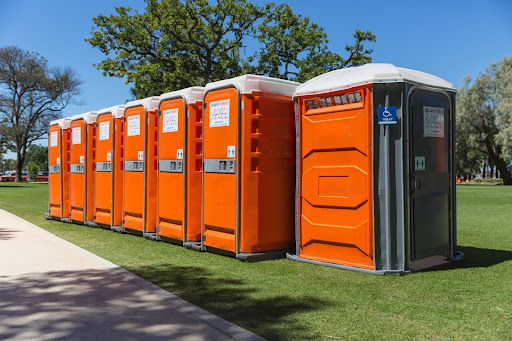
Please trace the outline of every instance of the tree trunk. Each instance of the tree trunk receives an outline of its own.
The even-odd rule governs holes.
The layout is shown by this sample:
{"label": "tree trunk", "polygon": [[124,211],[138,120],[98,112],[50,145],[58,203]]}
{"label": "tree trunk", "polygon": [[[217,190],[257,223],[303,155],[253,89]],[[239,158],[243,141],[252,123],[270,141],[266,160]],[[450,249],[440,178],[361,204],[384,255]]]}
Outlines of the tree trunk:
{"label": "tree trunk", "polygon": [[504,184],[505,185],[512,185],[511,173],[507,168],[505,164],[505,163],[497,165],[497,168],[499,171]]}
{"label": "tree trunk", "polygon": [[16,173],[15,182],[22,182],[22,172],[24,161],[24,157],[20,157],[22,156],[18,154],[17,160],[16,163]]}
{"label": "tree trunk", "polygon": [[483,165],[482,172],[482,178],[485,178],[486,176],[486,170],[487,164],[485,160]]}

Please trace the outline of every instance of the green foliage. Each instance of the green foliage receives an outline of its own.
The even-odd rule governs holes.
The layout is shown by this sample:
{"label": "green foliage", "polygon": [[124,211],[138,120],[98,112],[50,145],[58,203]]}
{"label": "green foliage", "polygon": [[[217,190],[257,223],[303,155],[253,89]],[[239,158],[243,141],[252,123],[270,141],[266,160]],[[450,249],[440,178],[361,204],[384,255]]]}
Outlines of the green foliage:
{"label": "green foliage", "polygon": [[[300,81],[304,81],[321,73],[342,67],[370,62],[372,50],[364,48],[363,41],[375,42],[375,36],[368,32],[355,31],[355,44],[345,47],[350,56],[346,59],[328,49],[326,35],[320,27],[308,18],[293,13],[290,6],[270,3],[259,6],[243,0],[225,0],[211,4],[206,0],[146,0],[146,10],[140,13],[125,7],[116,7],[116,15],[107,16],[99,15],[93,18],[94,25],[90,37],[85,40],[105,54],[106,58],[95,66],[106,76],[126,77],[126,82],[133,85],[132,92],[135,97],[140,98],[236,76],[246,73],[253,73]],[[249,52],[248,42],[255,38],[261,46],[253,53]]]}
{"label": "green foliage", "polygon": [[457,129],[457,165],[460,171],[478,168],[480,162],[488,158],[491,162],[499,170],[504,183],[509,186],[512,182],[507,165],[512,159],[512,55],[490,65],[487,70],[479,75],[472,84],[469,76],[465,77],[463,86],[459,90],[457,97],[456,125]]}
{"label": "green foliage", "polygon": [[30,162],[27,167],[27,172],[28,174],[31,179],[35,179],[37,175],[40,170],[40,167],[34,162]]}
{"label": "green foliage", "polygon": [[42,146],[34,144],[32,144],[28,149],[26,153],[26,162],[30,163],[31,162],[35,162],[40,168],[40,170],[44,171],[48,171],[48,147],[46,146]]}
{"label": "green foliage", "polygon": [[64,68],[50,67],[46,59],[35,53],[25,51],[15,46],[0,47],[0,140],[4,140],[6,148],[16,152],[17,156],[16,174],[16,181],[21,181],[21,173],[27,149],[33,142],[41,138],[46,134],[50,122],[59,117],[62,111],[79,93],[80,82],[72,69]]}

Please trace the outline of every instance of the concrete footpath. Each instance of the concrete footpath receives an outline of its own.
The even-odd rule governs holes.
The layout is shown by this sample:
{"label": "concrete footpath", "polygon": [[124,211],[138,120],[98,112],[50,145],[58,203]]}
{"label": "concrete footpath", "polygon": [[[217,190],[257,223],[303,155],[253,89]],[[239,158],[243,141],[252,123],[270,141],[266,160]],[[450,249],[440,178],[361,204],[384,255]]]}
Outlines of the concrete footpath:
{"label": "concrete footpath", "polygon": [[0,210],[0,340],[54,340],[58,339],[75,340],[234,340],[254,341],[264,339],[219,317],[193,305],[120,267],[70,243],[6,211]]}

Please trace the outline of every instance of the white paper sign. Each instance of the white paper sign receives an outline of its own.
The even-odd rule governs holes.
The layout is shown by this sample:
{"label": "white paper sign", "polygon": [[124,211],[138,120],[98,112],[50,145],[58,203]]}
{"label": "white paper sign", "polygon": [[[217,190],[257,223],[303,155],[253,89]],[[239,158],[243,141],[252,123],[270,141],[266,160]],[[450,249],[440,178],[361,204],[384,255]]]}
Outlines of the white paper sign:
{"label": "white paper sign", "polygon": [[227,146],[227,157],[230,158],[235,158],[235,146]]}
{"label": "white paper sign", "polygon": [[229,126],[229,117],[230,101],[228,98],[227,100],[223,100],[212,102],[210,103],[209,120],[209,127]]}
{"label": "white paper sign", "polygon": [[58,136],[56,131],[50,133],[50,147],[54,147],[58,145]]}
{"label": "white paper sign", "polygon": [[143,161],[143,155],[144,157],[143,151],[138,151],[138,159],[139,161]]}
{"label": "white paper sign", "polygon": [[72,144],[80,144],[81,142],[81,127],[76,127],[72,129]]}
{"label": "white paper sign", "polygon": [[56,158],[57,165],[60,165],[60,158]]}
{"label": "white paper sign", "polygon": [[178,130],[178,108],[174,108],[174,109],[165,110],[163,113],[162,128],[162,133],[179,131]]}
{"label": "white paper sign", "polygon": [[444,108],[425,106],[424,105],[423,110],[424,133],[423,136],[426,137],[444,137]]}
{"label": "white paper sign", "polygon": [[80,156],[80,163],[82,163],[83,165],[84,161],[84,156]]}
{"label": "white paper sign", "polygon": [[132,115],[134,116],[129,116],[127,119],[127,136],[133,136],[140,135],[140,115]]}
{"label": "white paper sign", "polygon": [[109,138],[109,128],[110,122],[108,121],[104,121],[99,124],[99,140],[108,140]]}
{"label": "white paper sign", "polygon": [[177,159],[183,159],[183,149],[177,149]]}
{"label": "white paper sign", "polygon": [[111,153],[107,153],[107,161],[111,161]]}

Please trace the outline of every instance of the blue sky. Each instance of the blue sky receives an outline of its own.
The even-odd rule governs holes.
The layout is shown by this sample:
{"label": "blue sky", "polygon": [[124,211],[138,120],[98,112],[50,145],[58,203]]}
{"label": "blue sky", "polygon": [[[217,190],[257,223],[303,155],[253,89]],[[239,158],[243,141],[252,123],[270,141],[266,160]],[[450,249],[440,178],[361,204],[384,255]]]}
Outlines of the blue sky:
{"label": "blue sky", "polygon": [[[463,76],[467,74],[475,75],[491,63],[512,54],[512,0],[462,1],[354,1],[291,0],[287,2],[296,12],[308,17],[324,28],[329,40],[329,46],[332,50],[343,54],[345,44],[353,42],[352,35],[355,29],[373,31],[378,41],[370,46],[374,49],[373,61],[391,63],[397,66],[420,70],[441,77],[457,86],[461,85]],[[63,115],[68,116],[124,103],[132,98],[123,79],[105,77],[92,65],[102,60],[103,55],[83,40],[90,35],[93,16],[112,13],[115,6],[127,6],[141,10],[146,6],[142,0],[111,1],[105,0],[74,1],[70,0],[0,0],[0,46],[15,45],[43,56],[54,66],[72,66],[83,81],[81,100],[83,105],[67,107]],[[268,1],[252,0],[253,3],[262,4]],[[281,4],[286,1],[274,1]],[[10,153],[7,157],[15,156]]]}

